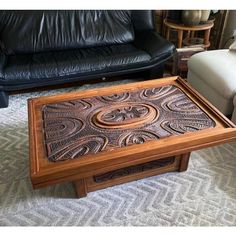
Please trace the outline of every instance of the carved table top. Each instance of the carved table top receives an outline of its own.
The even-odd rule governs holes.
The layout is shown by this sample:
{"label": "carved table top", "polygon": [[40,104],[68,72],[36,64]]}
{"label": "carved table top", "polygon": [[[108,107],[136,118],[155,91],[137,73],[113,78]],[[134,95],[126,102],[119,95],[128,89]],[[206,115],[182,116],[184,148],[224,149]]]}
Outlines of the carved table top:
{"label": "carved table top", "polygon": [[86,157],[87,154],[92,154],[104,151],[113,150],[117,148],[137,144],[141,144],[147,141],[161,139],[173,135],[180,135],[188,132],[192,132],[213,127],[217,124],[201,109],[179,88],[174,85],[165,85],[165,86],[142,89],[134,91],[112,94],[104,96],[95,96],[82,99],[53,103],[42,106],[44,138],[47,155],[48,160],[55,162],[71,159]]}
{"label": "carved table top", "polygon": [[132,173],[136,173],[141,168],[149,169],[153,166],[165,165],[160,161],[164,158],[172,166],[174,157],[200,149],[231,141],[236,139],[236,126],[224,116],[211,104],[183,80],[178,77],[166,78],[82,91],[29,99],[28,103],[29,115],[29,142],[30,176],[34,189],[58,183],[78,180],[95,176],[97,182],[106,177],[112,171],[119,175],[119,170],[132,167]]}

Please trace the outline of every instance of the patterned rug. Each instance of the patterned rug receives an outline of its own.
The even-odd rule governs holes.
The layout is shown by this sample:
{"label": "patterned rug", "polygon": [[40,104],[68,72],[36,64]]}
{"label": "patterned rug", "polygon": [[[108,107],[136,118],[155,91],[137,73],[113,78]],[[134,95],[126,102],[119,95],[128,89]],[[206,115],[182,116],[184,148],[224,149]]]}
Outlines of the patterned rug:
{"label": "patterned rug", "polygon": [[105,82],[79,87],[74,87],[49,91],[25,93],[10,96],[10,103],[8,108],[0,109],[0,226],[7,226],[236,226],[236,142],[233,142],[194,152],[191,155],[189,167],[186,172],[178,172],[165,174],[140,180],[90,193],[86,198],[77,199],[72,183],[60,184],[33,191],[29,177],[27,98],[49,95],[65,92],[76,91],[130,82],[129,80],[112,82]]}

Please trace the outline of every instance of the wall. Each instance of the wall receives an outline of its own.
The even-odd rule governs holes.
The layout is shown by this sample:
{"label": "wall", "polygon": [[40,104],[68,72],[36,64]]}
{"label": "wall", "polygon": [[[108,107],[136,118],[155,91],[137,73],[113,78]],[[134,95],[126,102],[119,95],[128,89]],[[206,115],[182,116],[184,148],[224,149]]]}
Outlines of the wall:
{"label": "wall", "polygon": [[225,29],[224,27],[221,39],[220,48],[228,48],[233,41],[234,40],[229,40],[227,43],[227,41],[232,35],[233,34],[233,30],[236,30],[236,10],[229,10],[226,17]]}

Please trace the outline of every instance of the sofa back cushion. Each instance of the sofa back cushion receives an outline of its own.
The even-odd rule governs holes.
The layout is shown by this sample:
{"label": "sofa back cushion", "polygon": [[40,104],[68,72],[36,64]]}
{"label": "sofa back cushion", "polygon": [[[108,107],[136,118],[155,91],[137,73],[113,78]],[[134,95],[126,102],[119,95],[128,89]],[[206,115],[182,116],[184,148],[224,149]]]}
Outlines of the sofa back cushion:
{"label": "sofa back cushion", "polygon": [[123,43],[127,43],[134,40],[134,32],[131,19],[131,12],[126,10],[34,10],[26,11],[28,10],[10,11],[0,11],[0,44],[3,51],[9,55],[14,54],[29,53],[78,48],[82,48],[112,44]]}

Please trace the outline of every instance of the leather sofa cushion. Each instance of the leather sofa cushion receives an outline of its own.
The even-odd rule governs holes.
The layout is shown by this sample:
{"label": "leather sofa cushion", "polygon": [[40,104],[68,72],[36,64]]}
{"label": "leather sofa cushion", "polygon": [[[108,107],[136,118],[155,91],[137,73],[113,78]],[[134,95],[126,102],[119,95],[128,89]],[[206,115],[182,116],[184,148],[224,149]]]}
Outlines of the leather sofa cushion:
{"label": "leather sofa cushion", "polygon": [[81,48],[123,43],[128,43],[134,40],[134,32],[131,17],[131,12],[126,10],[118,10],[112,11],[106,10],[102,11],[96,10],[92,10],[88,11],[80,10],[67,11],[63,10],[52,10],[44,11],[40,10],[28,11],[23,10],[19,11],[2,11],[0,13],[0,38],[2,50],[8,55],[39,52],[57,50]]}
{"label": "leather sofa cushion", "polygon": [[7,56],[4,54],[0,52],[0,77],[2,77],[3,73],[2,72],[4,68],[4,67],[6,64],[7,60]]}
{"label": "leather sofa cushion", "polygon": [[124,44],[120,45],[116,45],[101,47],[86,48],[82,49],[38,53],[34,54],[25,54],[8,56],[6,65],[3,71],[3,75],[0,81],[1,84],[11,84],[18,83],[16,84],[31,82],[29,83],[51,80],[56,80],[61,78],[85,75],[89,75],[120,70],[125,70],[129,68],[135,68],[150,63],[151,57],[149,54],[142,50],[138,49],[131,44]]}

